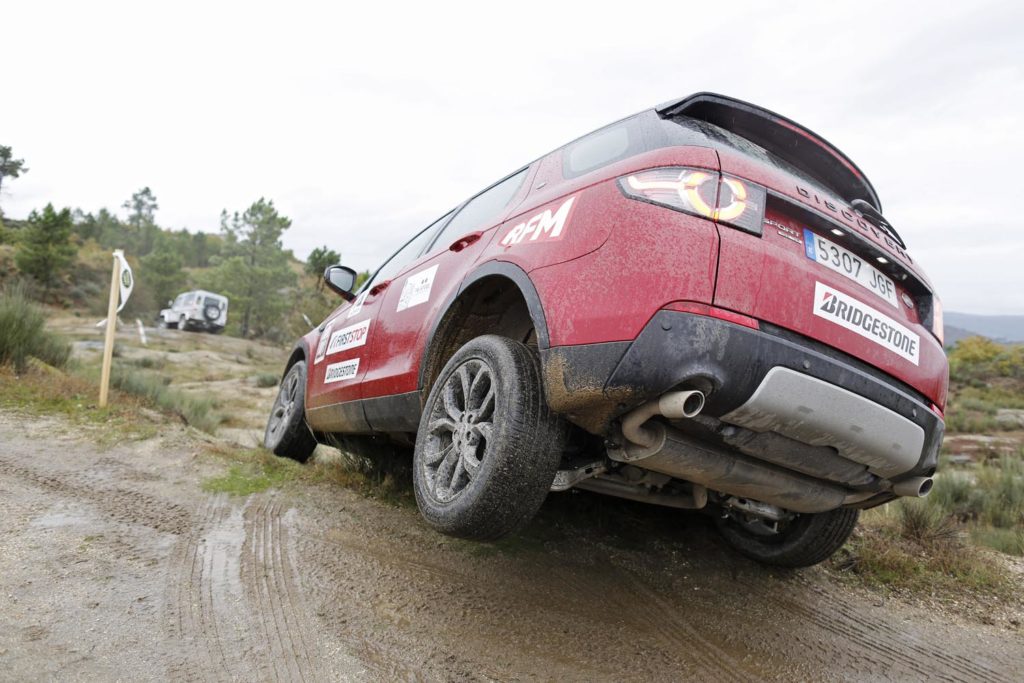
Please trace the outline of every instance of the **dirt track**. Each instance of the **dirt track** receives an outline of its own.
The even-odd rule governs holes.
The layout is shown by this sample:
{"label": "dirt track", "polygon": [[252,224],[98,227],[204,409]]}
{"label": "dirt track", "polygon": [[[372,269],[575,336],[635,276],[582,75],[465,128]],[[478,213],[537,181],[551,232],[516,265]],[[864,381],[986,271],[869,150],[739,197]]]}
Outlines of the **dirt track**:
{"label": "dirt track", "polygon": [[765,570],[722,549],[701,517],[646,513],[640,506],[622,508],[636,526],[636,536],[606,533],[582,521],[553,525],[551,519],[581,519],[580,496],[554,498],[522,542],[494,547],[473,545],[438,536],[420,523],[414,510],[395,508],[327,484],[237,498],[202,493],[198,483],[224,466],[203,456],[180,428],[152,440],[103,449],[85,437],[70,435],[62,422],[0,414],[0,679],[336,680],[341,679],[781,680],[854,679],[1020,680],[1024,667],[1024,636],[993,627],[951,623],[944,617],[851,596],[814,569],[792,575]]}

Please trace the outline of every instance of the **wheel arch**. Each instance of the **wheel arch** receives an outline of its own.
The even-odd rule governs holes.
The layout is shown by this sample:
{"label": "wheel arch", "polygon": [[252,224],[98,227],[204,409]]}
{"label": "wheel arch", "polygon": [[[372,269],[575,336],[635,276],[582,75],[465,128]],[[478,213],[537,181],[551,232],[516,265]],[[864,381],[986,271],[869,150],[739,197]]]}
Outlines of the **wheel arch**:
{"label": "wheel arch", "polygon": [[421,358],[418,381],[421,407],[424,403],[434,380],[447,361],[467,339],[475,336],[474,327],[498,317],[498,325],[479,329],[480,333],[502,334],[513,337],[528,322],[535,335],[538,349],[545,350],[550,346],[546,317],[537,290],[526,272],[518,266],[509,262],[493,261],[484,264],[473,271],[462,281],[458,290],[451,295],[434,322]]}
{"label": "wheel arch", "polygon": [[281,376],[282,380],[294,364],[300,361],[306,361],[308,366],[309,354],[309,349],[308,344],[305,339],[301,339],[292,349]]}

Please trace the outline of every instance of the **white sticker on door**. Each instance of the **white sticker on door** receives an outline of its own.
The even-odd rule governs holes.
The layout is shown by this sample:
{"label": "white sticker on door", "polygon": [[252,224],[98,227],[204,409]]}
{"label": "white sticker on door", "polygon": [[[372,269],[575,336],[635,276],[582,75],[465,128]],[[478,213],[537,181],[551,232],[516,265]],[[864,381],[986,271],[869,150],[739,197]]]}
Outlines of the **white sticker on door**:
{"label": "white sticker on door", "polygon": [[332,334],[326,351],[327,356],[343,351],[365,345],[368,334],[368,330],[371,323],[369,319],[337,331]]}
{"label": "white sticker on door", "polygon": [[358,374],[359,358],[355,358],[338,363],[331,364],[326,367],[324,380],[324,384],[339,382],[352,379]]}
{"label": "white sticker on door", "polygon": [[322,361],[325,356],[328,343],[334,323],[333,320],[326,324],[321,333],[315,355],[314,361],[314,365]]}
{"label": "white sticker on door", "polygon": [[860,301],[820,282],[816,282],[813,309],[814,315],[824,318],[849,330],[881,346],[917,365],[919,364],[920,344],[920,337],[903,325]]}
{"label": "white sticker on door", "polygon": [[401,311],[429,301],[432,286],[438,266],[436,263],[434,266],[408,276],[400,296],[396,311]]}
{"label": "white sticker on door", "polygon": [[356,298],[349,310],[347,318],[351,318],[360,313],[368,294],[369,290],[365,290]]}

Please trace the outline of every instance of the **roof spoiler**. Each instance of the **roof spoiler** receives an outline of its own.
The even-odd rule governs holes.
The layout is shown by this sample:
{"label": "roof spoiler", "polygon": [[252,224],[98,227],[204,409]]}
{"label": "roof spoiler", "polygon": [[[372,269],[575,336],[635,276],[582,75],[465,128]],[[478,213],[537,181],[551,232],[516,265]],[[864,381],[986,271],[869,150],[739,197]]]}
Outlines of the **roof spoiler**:
{"label": "roof spoiler", "polygon": [[781,115],[743,101],[717,94],[704,92],[667,102],[656,107],[658,114],[665,118],[681,116],[708,122],[755,143],[778,157],[799,168],[850,203],[858,199],[868,201],[880,214],[882,207],[876,191],[861,170],[845,155],[819,135]]}

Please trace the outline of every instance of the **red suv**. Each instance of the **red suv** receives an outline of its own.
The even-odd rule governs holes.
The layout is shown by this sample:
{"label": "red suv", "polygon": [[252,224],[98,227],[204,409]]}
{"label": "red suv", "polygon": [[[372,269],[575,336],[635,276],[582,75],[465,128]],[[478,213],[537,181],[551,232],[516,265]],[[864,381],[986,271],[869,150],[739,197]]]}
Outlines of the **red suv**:
{"label": "red suv", "polygon": [[573,487],[677,508],[706,510],[715,516],[725,539],[742,553],[766,563],[798,567],[823,561],[844,543],[862,510],[897,498],[928,494],[943,435],[948,373],[939,300],[896,230],[884,219],[876,191],[854,163],[820,136],[775,113],[722,95],[701,93],[661,105],[593,132],[517,170],[419,231],[354,292],[355,271],[338,265],[326,269],[325,282],[346,301],[293,350],[266,431],[265,446],[279,455],[305,461],[320,441],[355,449],[383,439],[414,446],[413,475],[417,502],[428,523],[444,533],[482,540],[499,538],[529,522],[548,493]]}

